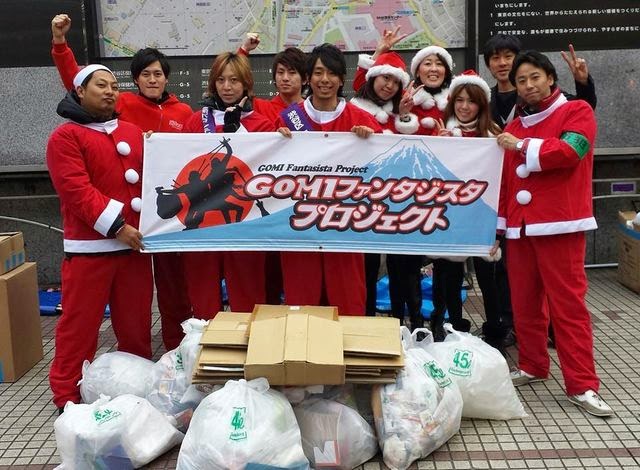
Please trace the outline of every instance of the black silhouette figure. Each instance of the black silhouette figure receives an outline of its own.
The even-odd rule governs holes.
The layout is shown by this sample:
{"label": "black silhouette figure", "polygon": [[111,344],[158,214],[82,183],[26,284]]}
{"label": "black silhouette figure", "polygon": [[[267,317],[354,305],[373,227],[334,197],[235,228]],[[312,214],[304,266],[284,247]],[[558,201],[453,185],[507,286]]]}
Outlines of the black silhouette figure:
{"label": "black silhouette figure", "polygon": [[[234,222],[241,222],[244,210],[242,206],[227,200],[228,196],[245,201],[254,201],[238,193],[236,189],[242,189],[243,185],[234,184],[236,174],[246,183],[245,179],[236,167],[228,167],[232,152],[228,139],[223,138],[219,146],[209,152],[210,159],[209,172],[206,176],[202,177],[202,167],[197,171],[190,172],[187,184],[167,189],[160,187],[155,188],[158,195],[157,200],[157,213],[161,218],[166,219],[173,217],[181,210],[182,206],[178,194],[184,193],[189,201],[189,208],[184,222],[187,230],[198,228],[202,224],[206,211],[220,211],[226,224],[232,223],[231,211],[235,212]],[[226,149],[226,155],[221,159],[213,158],[216,152],[223,147]],[[256,201],[262,215],[269,215],[261,201]]]}

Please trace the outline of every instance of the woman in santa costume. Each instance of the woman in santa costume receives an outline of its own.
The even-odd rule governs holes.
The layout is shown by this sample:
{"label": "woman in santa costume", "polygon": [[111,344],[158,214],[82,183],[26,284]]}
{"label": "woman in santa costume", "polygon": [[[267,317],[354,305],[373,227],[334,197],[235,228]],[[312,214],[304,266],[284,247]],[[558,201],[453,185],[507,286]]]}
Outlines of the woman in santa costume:
{"label": "woman in santa costume", "polygon": [[[444,111],[444,118],[437,120],[436,127],[440,136],[474,137],[492,137],[500,133],[500,129],[491,118],[490,105],[491,92],[487,83],[472,70],[467,70],[452,80],[449,89],[449,100]],[[433,283],[433,295],[434,311],[431,317],[431,329],[437,341],[444,338],[443,326],[445,309],[449,314],[449,321],[456,330],[468,332],[470,328],[470,322],[462,317],[462,305],[461,292],[464,275],[464,258],[438,258],[434,260]],[[490,279],[480,285],[485,303],[485,310],[492,307],[487,306],[486,302],[495,286]],[[499,256],[499,252],[492,257],[487,257],[487,261],[495,261]]]}
{"label": "woman in santa costume", "polygon": [[[519,369],[512,374],[512,382],[517,386],[545,380],[549,375],[550,360],[547,348],[547,333],[550,320],[556,334],[556,347],[569,401],[597,416],[609,416],[614,413],[598,394],[599,380],[595,370],[591,316],[585,304],[587,280],[584,268],[585,252],[585,231],[598,228],[592,211],[592,188],[593,153],[596,131],[596,120],[592,109],[583,100],[567,101],[557,85],[557,73],[547,56],[535,51],[519,53],[508,76],[523,103],[522,111],[497,138],[497,143],[505,149],[498,224],[506,233],[508,254],[507,269],[511,289],[515,328],[518,333]],[[544,308],[545,298],[550,308]]]}
{"label": "woman in santa costume", "polygon": [[118,342],[118,349],[147,358],[151,358],[151,305],[153,289],[150,256],[137,253],[142,247],[142,235],[137,229],[141,207],[142,131],[132,124],[116,119],[114,112],[118,94],[117,81],[109,69],[101,65],[89,65],[76,74],[73,83],[75,87],[58,106],[58,114],[70,120],[56,129],[49,138],[46,157],[51,179],[59,196],[64,227],[64,258],[62,266],[62,301],[63,313],[56,326],[55,354],[50,373],[50,382],[54,401],[60,412],[67,401],[80,402],[78,382],[82,374],[82,365],[85,360],[92,361],[96,351],[99,331],[106,305],[110,305],[112,325]]}
{"label": "woman in santa costume", "polygon": [[[185,253],[185,272],[190,295],[196,318],[211,319],[222,309],[221,280],[225,278],[231,311],[239,312],[252,312],[255,303],[265,303],[265,252],[230,251],[226,252],[195,252]],[[192,115],[185,124],[183,132],[197,133],[268,132],[276,130],[273,123],[252,109],[253,87],[253,79],[247,56],[228,52],[217,56],[212,65],[209,75],[207,93],[203,108]]]}
{"label": "woman in santa costume", "polygon": [[[353,86],[360,85],[351,103],[371,114],[387,133],[396,133],[396,123],[399,119],[400,103],[404,90],[409,86],[410,78],[406,71],[406,66],[402,58],[395,52],[384,52],[376,54],[375,61],[372,56],[363,54],[359,55],[359,64]],[[403,322],[406,307],[408,312],[412,329],[423,327],[424,321],[421,312],[422,302],[421,275],[422,257],[414,255],[388,254],[386,258],[392,314]],[[367,283],[367,315],[375,315],[377,278],[380,262],[380,255],[376,253],[365,253],[365,268]],[[378,48],[384,45],[384,36]]]}

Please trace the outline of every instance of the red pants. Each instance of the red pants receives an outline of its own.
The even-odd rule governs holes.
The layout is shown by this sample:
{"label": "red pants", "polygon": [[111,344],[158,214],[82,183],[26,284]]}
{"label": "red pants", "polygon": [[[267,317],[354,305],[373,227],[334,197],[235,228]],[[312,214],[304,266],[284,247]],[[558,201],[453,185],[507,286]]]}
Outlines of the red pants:
{"label": "red pants", "polygon": [[221,281],[224,276],[231,310],[235,312],[251,312],[256,304],[265,302],[265,252],[245,252],[237,251],[235,252],[188,252],[183,254],[185,273],[194,316],[201,319],[212,319],[222,308]]}
{"label": "red pants", "polygon": [[364,255],[359,253],[282,252],[281,255],[285,303],[289,305],[330,305],[338,307],[340,315],[365,315],[366,294],[364,264]]}
{"label": "red pants", "polygon": [[188,291],[184,271],[182,253],[154,253],[153,260],[154,276],[158,306],[161,318],[163,344],[167,351],[174,349],[178,346],[184,336],[180,324],[192,316],[192,310],[188,295]]}
{"label": "red pants", "polygon": [[[547,346],[549,319],[554,329],[556,346],[567,394],[572,395],[583,393],[588,390],[599,391],[599,380],[595,371],[590,313],[586,307],[584,300],[587,289],[587,281],[584,269],[585,245],[585,235],[581,232],[569,234],[529,237],[507,240],[508,245],[507,270],[511,291],[515,329],[517,333],[519,354],[519,368],[538,377],[548,377],[550,362]],[[544,307],[545,297],[548,302],[548,308]]]}
{"label": "red pants", "polygon": [[55,353],[49,377],[55,405],[62,408],[68,400],[79,404],[81,398],[77,384],[81,377],[82,365],[85,360],[92,361],[96,351],[99,332],[106,305],[110,304],[111,320],[118,343],[118,350],[138,355],[147,358],[151,358],[151,307],[153,291],[151,256],[133,252],[128,254],[89,256],[78,255],[62,260],[62,314],[56,326]]}

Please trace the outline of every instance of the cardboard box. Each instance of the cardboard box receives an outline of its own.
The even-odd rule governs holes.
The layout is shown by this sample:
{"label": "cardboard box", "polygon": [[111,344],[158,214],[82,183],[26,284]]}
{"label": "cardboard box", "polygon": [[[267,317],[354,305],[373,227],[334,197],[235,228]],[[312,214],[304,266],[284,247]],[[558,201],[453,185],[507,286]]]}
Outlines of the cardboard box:
{"label": "cardboard box", "polygon": [[345,380],[345,370],[342,341],[342,328],[339,322],[309,314],[295,314],[266,319],[253,322],[245,366],[245,379],[266,377],[271,385],[292,385],[343,384]]}
{"label": "cardboard box", "polygon": [[25,263],[7,273],[0,275],[0,382],[13,382],[17,380],[43,358],[43,353],[38,295],[36,263]]}
{"label": "cardboard box", "polygon": [[239,348],[247,348],[248,340],[246,333],[248,327],[251,313],[243,313],[220,312],[209,323],[201,338],[200,344],[204,346]]}
{"label": "cardboard box", "polygon": [[398,319],[393,317],[340,316],[339,321],[343,328],[344,342],[344,354],[353,355],[379,356],[386,357],[397,357],[402,355],[402,349],[400,335],[400,324]]}
{"label": "cardboard box", "polygon": [[0,274],[3,274],[12,270],[21,265],[25,262],[25,256],[23,236],[21,232],[8,232],[4,233],[0,233]]}
{"label": "cardboard box", "polygon": [[272,318],[279,318],[291,314],[306,314],[335,321],[338,321],[338,311],[337,307],[314,306],[300,306],[278,305],[267,305],[259,304],[255,306],[251,315],[249,328],[248,328],[246,333],[249,337],[251,325],[254,321],[271,319]]}
{"label": "cardboard box", "polygon": [[640,232],[629,227],[626,220],[632,220],[635,216],[635,212],[619,212],[619,219],[621,223],[619,227],[618,236],[618,278],[619,282],[634,291],[640,293]]}

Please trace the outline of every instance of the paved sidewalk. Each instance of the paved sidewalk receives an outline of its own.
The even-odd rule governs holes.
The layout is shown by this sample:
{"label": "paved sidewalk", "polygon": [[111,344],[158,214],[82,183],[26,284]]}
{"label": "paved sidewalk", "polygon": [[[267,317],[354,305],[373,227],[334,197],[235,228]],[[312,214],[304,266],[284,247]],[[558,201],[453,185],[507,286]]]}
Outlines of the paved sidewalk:
{"label": "paved sidewalk", "polygon": [[[564,395],[556,355],[552,351],[552,375],[550,380],[519,388],[519,393],[529,417],[511,421],[463,420],[460,432],[445,445],[427,458],[413,465],[412,469],[444,469],[527,468],[550,469],[615,468],[640,469],[640,370],[637,365],[640,354],[640,335],[637,330],[640,319],[640,296],[617,284],[614,269],[588,270],[590,286],[587,302],[593,318],[597,367],[602,381],[601,395],[616,410],[616,416],[605,420],[588,415],[569,402]],[[15,384],[0,384],[0,470],[11,468],[40,469],[54,468],[60,461],[57,455],[53,425],[57,412],[51,401],[47,375],[53,355],[55,317],[42,317],[45,358]],[[479,290],[471,291],[464,308],[477,328],[482,322],[482,305]],[[115,339],[108,319],[102,325],[98,354],[113,350]],[[175,469],[178,452],[177,448],[145,467],[152,469]],[[164,351],[161,342],[158,317],[155,313],[153,330],[155,358],[159,358]],[[363,470],[387,469],[379,457],[363,466]],[[510,348],[508,355],[511,362],[518,356],[515,348]]]}

